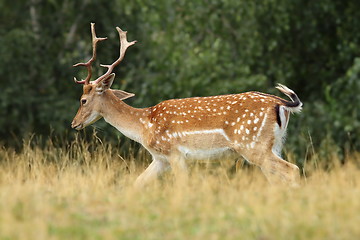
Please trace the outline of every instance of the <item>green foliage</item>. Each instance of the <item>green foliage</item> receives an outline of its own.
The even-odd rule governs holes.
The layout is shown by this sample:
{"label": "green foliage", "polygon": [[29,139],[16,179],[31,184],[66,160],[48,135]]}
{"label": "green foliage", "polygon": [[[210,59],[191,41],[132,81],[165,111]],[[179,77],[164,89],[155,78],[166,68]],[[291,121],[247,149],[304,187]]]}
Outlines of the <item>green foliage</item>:
{"label": "green foliage", "polygon": [[360,91],[360,58],[356,58],[353,65],[349,68],[344,76],[338,79],[333,83],[327,86],[326,90],[326,102],[327,112],[329,112],[329,118],[332,120],[328,122],[327,127],[333,138],[341,141],[345,143],[348,142],[352,143],[357,150],[360,146],[360,142],[356,141],[357,138],[360,134],[360,112],[358,106],[360,102],[360,95],[358,94]]}
{"label": "green foliage", "polygon": [[[130,1],[117,0],[111,1],[78,1],[34,0],[23,3],[6,0],[0,3],[0,87],[2,91],[0,98],[0,137],[9,144],[14,135],[20,138],[31,132],[46,135],[51,131],[56,135],[64,135],[76,111],[81,88],[72,82],[72,77],[84,77],[86,69],[72,69],[72,64],[87,60],[91,53],[90,22],[96,22],[98,36],[108,36],[109,40],[99,45],[97,65],[113,61],[118,55],[118,42],[115,26],[128,30],[129,40],[138,40],[137,44],[129,50],[122,65],[116,69],[117,80],[113,87],[136,93],[136,98],[128,103],[138,107],[145,107],[169,98],[211,95],[255,90],[278,94],[273,87],[276,82],[284,83],[296,91],[304,103],[304,113],[290,121],[288,149],[305,152],[312,140],[313,147],[319,147],[325,139],[330,139],[341,148],[347,147],[359,150],[360,144],[356,138],[359,133],[358,93],[360,61],[355,59],[360,54],[360,2],[323,0],[315,1],[296,1],[273,0],[259,1],[231,0],[215,1],[211,0],[195,1],[184,0]],[[99,122],[96,127],[104,129],[100,135],[110,135],[116,138],[117,133],[103,122]],[[96,67],[95,75],[101,74],[103,69]]]}

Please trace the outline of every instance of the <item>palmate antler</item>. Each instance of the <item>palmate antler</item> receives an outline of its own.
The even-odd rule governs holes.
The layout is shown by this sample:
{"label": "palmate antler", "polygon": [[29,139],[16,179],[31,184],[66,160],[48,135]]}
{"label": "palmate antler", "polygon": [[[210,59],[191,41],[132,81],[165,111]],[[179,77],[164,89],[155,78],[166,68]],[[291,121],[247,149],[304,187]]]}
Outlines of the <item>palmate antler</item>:
{"label": "palmate antler", "polygon": [[108,70],[102,75],[95,80],[90,82],[90,81],[92,74],[92,68],[91,64],[95,61],[96,57],[96,51],[97,43],[101,41],[108,39],[106,38],[99,38],[96,36],[95,29],[95,23],[91,23],[92,40],[93,46],[93,54],[91,58],[88,62],[84,63],[78,63],[72,66],[76,67],[79,66],[84,66],[88,69],[88,74],[85,80],[78,81],[74,76],[74,81],[79,84],[84,84],[86,85],[90,83],[95,84],[96,84],[105,79],[111,74],[115,66],[117,66],[123,59],[125,55],[127,48],[135,44],[136,42],[137,41],[128,42],[127,39],[127,33],[126,31],[122,31],[119,27],[116,27],[117,30],[119,34],[120,42],[120,53],[118,59],[110,65],[106,65],[100,64],[100,66],[108,68]]}
{"label": "palmate antler", "polygon": [[78,63],[73,65],[73,67],[84,66],[87,68],[88,72],[88,73],[87,77],[83,80],[79,81],[74,77],[74,81],[79,84],[89,84],[92,74],[92,64],[96,59],[96,51],[97,43],[99,42],[107,39],[106,37],[104,38],[99,38],[96,36],[95,27],[95,23],[91,23],[92,42],[93,52],[92,57],[85,63]]}

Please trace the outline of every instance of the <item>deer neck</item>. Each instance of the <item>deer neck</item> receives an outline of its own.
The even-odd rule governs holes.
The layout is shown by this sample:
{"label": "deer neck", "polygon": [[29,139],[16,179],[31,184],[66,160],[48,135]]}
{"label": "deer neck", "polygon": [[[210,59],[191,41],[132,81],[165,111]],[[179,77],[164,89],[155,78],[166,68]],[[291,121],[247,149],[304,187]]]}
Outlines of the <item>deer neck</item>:
{"label": "deer neck", "polygon": [[128,105],[118,98],[110,91],[105,91],[102,103],[100,107],[100,113],[106,122],[107,122],[118,130],[127,137],[142,144],[142,135],[144,128],[141,122],[141,117],[146,117],[147,112],[146,109],[142,109],[134,108]]}

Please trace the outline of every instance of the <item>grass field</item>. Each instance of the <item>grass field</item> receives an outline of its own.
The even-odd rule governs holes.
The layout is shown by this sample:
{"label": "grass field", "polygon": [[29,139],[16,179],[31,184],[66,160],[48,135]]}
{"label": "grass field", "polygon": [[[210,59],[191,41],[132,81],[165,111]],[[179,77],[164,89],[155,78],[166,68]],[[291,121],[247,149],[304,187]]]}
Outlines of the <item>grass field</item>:
{"label": "grass field", "polygon": [[307,177],[302,179],[302,187],[295,189],[269,185],[257,168],[245,168],[236,174],[230,174],[228,170],[229,164],[213,164],[209,166],[197,165],[193,166],[188,184],[175,183],[172,175],[168,173],[163,178],[141,191],[136,191],[132,186],[134,179],[146,167],[138,159],[142,156],[130,157],[126,160],[122,159],[111,146],[99,144],[97,148],[81,142],[64,147],[57,147],[50,143],[44,148],[38,148],[25,143],[23,151],[18,153],[4,148],[0,150],[0,240],[7,239],[163,239],[257,239],[261,240],[282,239],[360,239],[360,182],[359,155],[353,154],[344,166],[335,166],[326,171],[309,160],[306,169]]}

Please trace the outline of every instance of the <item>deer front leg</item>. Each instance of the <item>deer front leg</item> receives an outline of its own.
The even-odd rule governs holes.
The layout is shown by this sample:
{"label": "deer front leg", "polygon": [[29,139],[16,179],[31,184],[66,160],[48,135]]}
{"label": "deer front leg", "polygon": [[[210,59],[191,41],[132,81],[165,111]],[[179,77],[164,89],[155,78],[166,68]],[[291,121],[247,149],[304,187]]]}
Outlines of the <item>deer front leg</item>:
{"label": "deer front leg", "polygon": [[175,182],[178,184],[186,184],[188,181],[188,170],[186,162],[186,160],[182,154],[178,152],[174,152],[170,155],[169,159],[169,163],[170,161],[171,168],[175,177]]}
{"label": "deer front leg", "polygon": [[152,162],[148,167],[142,174],[138,176],[134,184],[135,187],[137,188],[141,188],[145,186],[145,185],[153,180],[159,176],[164,172],[170,168],[170,166],[168,162],[161,160],[158,159],[154,157]]}

